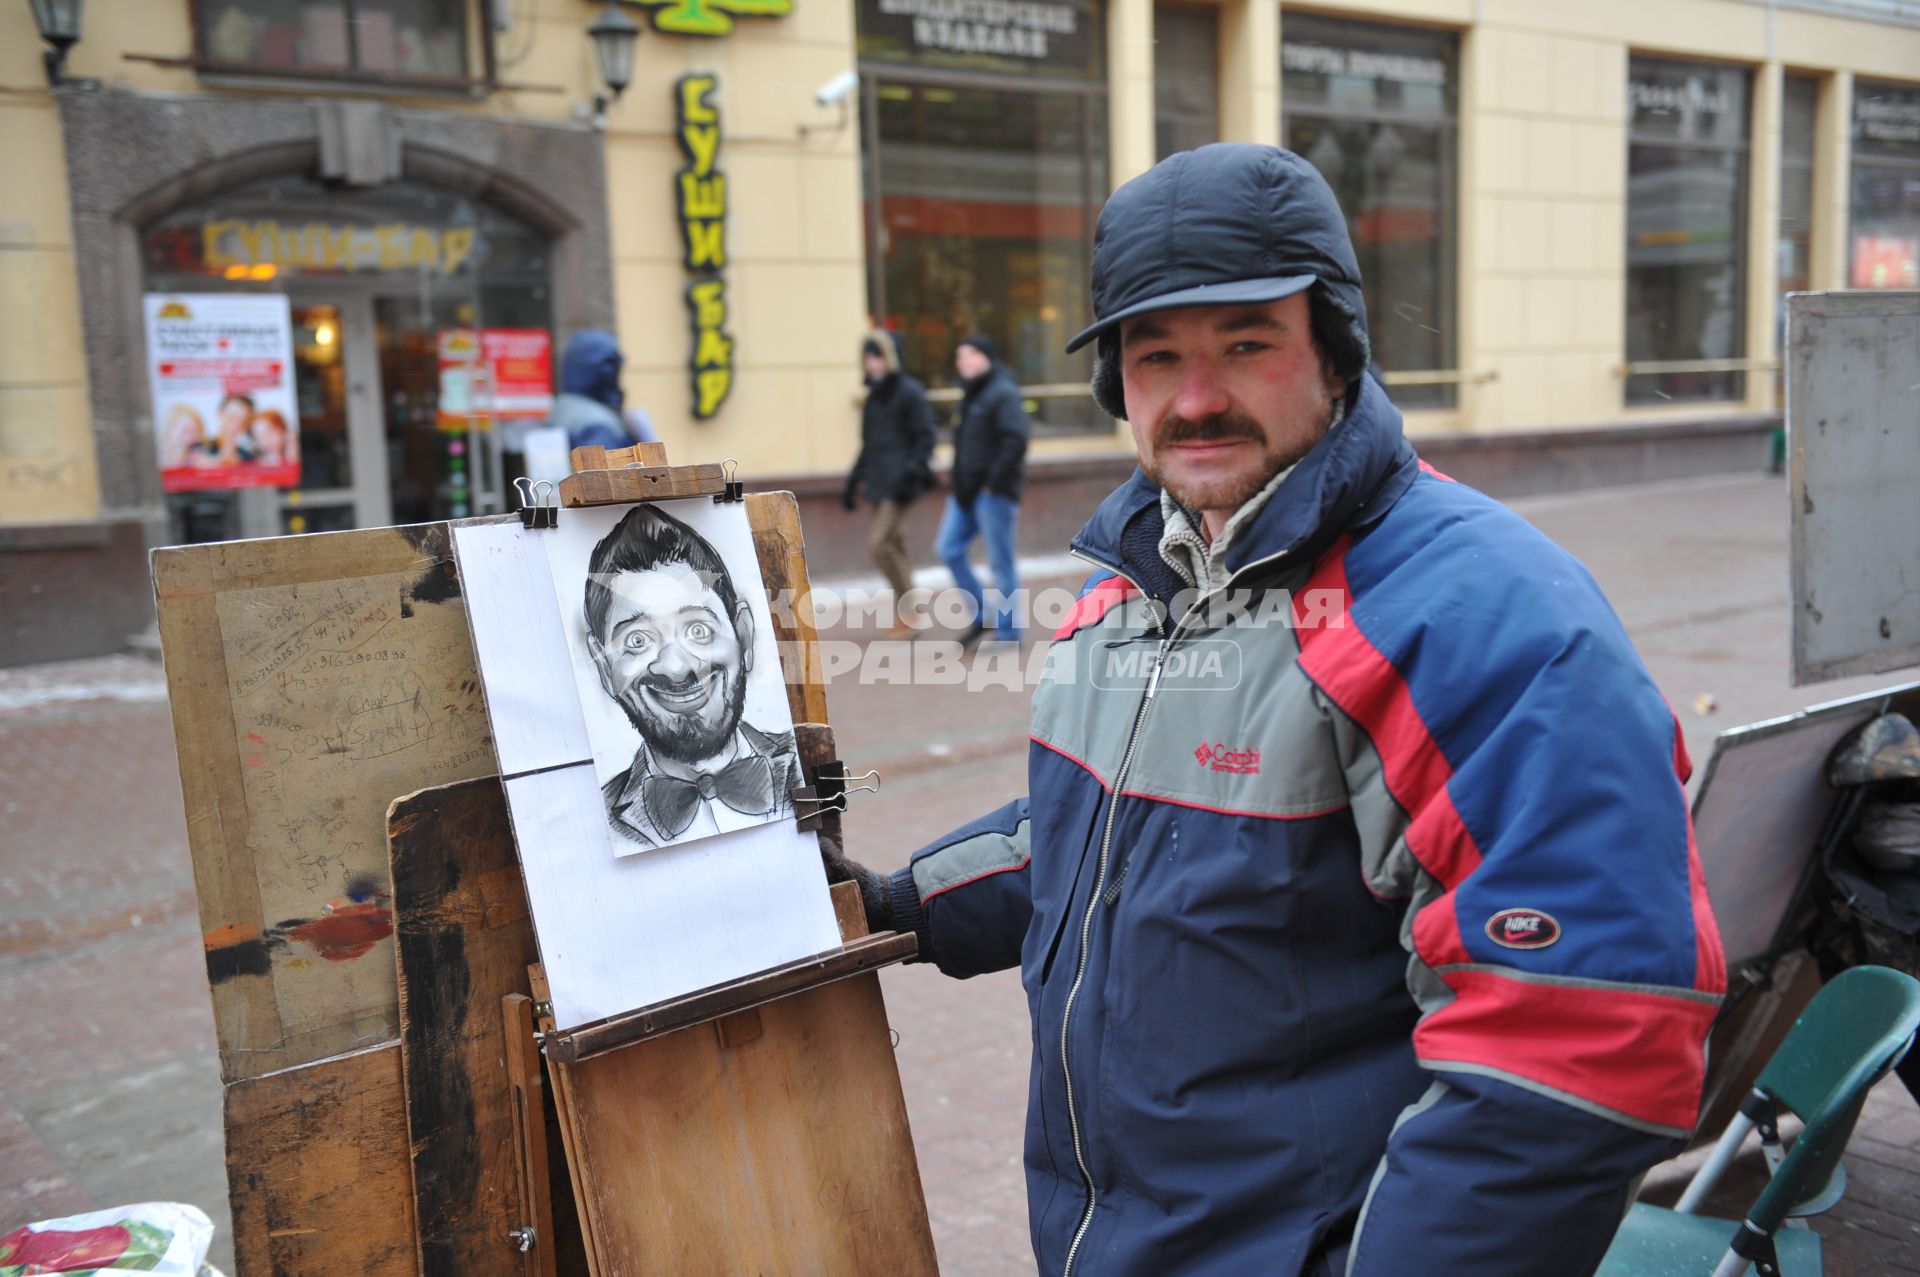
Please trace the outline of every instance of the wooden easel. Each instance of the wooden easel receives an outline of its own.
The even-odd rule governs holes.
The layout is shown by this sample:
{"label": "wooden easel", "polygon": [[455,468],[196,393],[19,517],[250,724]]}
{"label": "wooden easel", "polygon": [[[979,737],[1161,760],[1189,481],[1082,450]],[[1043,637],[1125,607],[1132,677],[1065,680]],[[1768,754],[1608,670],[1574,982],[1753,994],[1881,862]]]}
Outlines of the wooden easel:
{"label": "wooden easel", "polygon": [[[936,1267],[874,966],[901,957],[901,937],[860,938],[858,903],[836,892],[846,945],[828,957],[551,1038],[545,1060],[535,1049],[534,937],[492,758],[448,524],[158,550],[153,570],[221,1056],[238,1276],[356,1273],[392,1277],[734,1272],[932,1273]],[[562,506],[708,495],[728,482],[719,466],[669,467],[661,449],[584,453],[559,493]],[[806,663],[787,678],[802,767],[815,792],[832,791],[835,754],[810,624],[775,617],[782,649]],[[767,589],[806,593],[806,561],[791,493],[745,498]],[[394,937],[317,951],[302,920],[378,909],[390,901]]]}
{"label": "wooden easel", "polygon": [[[539,1024],[589,1268],[595,1277],[648,1273],[933,1273],[935,1263],[876,969],[914,954],[911,934],[868,935],[850,884],[835,898],[844,940],[840,949],[564,1032]],[[454,849],[470,863],[512,864],[511,832],[497,793],[477,793],[469,782],[397,801],[388,818],[400,924],[403,991],[418,983],[406,964],[412,930],[405,921],[416,868],[440,863]],[[502,936],[489,947],[499,987],[469,986],[470,1014],[482,1022],[497,991],[508,1040],[507,1102],[495,1102],[494,1120],[513,1115],[526,1220],[510,1231],[539,1251],[547,1166],[537,1067],[528,1054],[530,1012],[546,1003],[538,970],[531,973],[533,1004],[509,987],[516,947]],[[722,495],[729,480],[719,466],[668,467],[657,444],[616,452],[580,448],[559,491],[561,508]],[[796,701],[797,741],[813,804],[802,824],[838,836],[840,778],[817,670],[788,670]],[[769,587],[804,585],[804,556],[796,533],[761,522],[754,534]],[[415,1076],[412,1025],[403,992],[403,1037],[411,1095],[432,1085],[430,1075]],[[414,1132],[415,1145],[445,1124],[431,1120]],[[811,653],[811,633],[782,651]],[[423,1246],[430,1215],[422,1200]]]}

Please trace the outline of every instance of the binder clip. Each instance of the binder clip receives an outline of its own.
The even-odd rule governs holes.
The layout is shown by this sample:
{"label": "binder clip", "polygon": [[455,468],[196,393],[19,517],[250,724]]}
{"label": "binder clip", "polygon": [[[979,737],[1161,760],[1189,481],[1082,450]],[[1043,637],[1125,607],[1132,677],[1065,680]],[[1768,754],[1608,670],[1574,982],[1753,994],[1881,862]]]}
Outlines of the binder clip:
{"label": "binder clip", "polygon": [[815,771],[815,784],[810,788],[798,788],[792,791],[796,820],[802,829],[817,830],[820,818],[828,813],[844,814],[847,810],[847,795],[859,792],[879,792],[881,778],[876,768],[859,775],[848,775],[844,763],[836,758],[822,763]]}
{"label": "binder clip", "polygon": [[523,503],[518,513],[526,529],[557,529],[558,506],[554,483],[544,480],[536,482],[523,476],[514,480],[514,486]]}
{"label": "binder clip", "polygon": [[733,458],[728,458],[721,463],[724,482],[724,490],[713,495],[713,501],[717,504],[737,503],[744,500],[744,483],[737,479],[737,463]]}

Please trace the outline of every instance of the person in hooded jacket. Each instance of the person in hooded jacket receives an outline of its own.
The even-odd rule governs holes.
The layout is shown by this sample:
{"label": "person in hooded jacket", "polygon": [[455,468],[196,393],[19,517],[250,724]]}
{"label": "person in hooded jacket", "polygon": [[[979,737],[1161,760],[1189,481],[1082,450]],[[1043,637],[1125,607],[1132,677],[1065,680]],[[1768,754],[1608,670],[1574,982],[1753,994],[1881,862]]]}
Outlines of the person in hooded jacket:
{"label": "person in hooded jacket", "polygon": [[903,370],[898,337],[886,329],[873,329],[862,341],[862,366],[868,390],[862,413],[862,445],[841,496],[844,509],[855,511],[862,492],[874,508],[867,551],[892,589],[897,621],[884,637],[891,639],[906,637],[912,630],[900,609],[912,584],[911,564],[902,527],[908,506],[935,485],[930,466],[935,437],[931,411],[923,384]]}
{"label": "person in hooded jacket", "polygon": [[569,448],[599,446],[611,449],[629,447],[635,443],[657,441],[648,418],[642,412],[624,413],[624,394],[619,381],[625,359],[613,334],[599,330],[582,330],[569,339],[562,358],[561,391],[548,418],[548,425],[566,430]]}
{"label": "person in hooded jacket", "polygon": [[1369,344],[1358,264],[1335,195],[1308,161],[1273,146],[1219,144],[1173,155],[1113,193],[1099,218],[1092,265],[1094,322],[1067,349],[1097,342],[1092,391],[1103,409],[1130,422],[1141,468],[1098,508],[1071,548],[1095,570],[1053,642],[1033,697],[1027,796],[937,840],[888,877],[827,850],[829,874],[857,880],[871,927],[914,931],[920,956],[956,978],[1019,966],[1034,1028],[1025,1158],[1031,1237],[1039,1272],[1055,1277],[1275,1274],[1285,1277],[1577,1277],[1595,1272],[1645,1170],[1680,1151],[1699,1114],[1708,1032],[1727,980],[1682,789],[1689,768],[1677,722],[1590,574],[1525,520],[1419,461],[1379,380],[1366,372]]}
{"label": "person in hooded jacket", "polygon": [[[949,568],[958,587],[972,597],[975,617],[961,640],[967,644],[979,639],[991,623],[999,640],[1019,641],[1014,601],[1017,590],[1016,540],[1019,505],[1025,482],[1025,459],[1031,428],[1015,380],[1000,361],[996,347],[989,337],[975,332],[957,346],[953,361],[964,391],[955,435],[949,497],[936,540],[936,552]],[[971,546],[984,534],[998,597],[992,611],[968,559]]]}

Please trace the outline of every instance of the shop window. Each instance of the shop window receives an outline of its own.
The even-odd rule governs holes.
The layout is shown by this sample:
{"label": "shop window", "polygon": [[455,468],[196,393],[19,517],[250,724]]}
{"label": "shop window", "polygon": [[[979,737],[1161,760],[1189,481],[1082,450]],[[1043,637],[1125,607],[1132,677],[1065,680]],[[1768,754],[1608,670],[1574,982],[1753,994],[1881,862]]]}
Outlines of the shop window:
{"label": "shop window", "polygon": [[1856,80],[1854,88],[1850,268],[1850,285],[1855,288],[1920,289],[1920,87]]}
{"label": "shop window", "polygon": [[1025,389],[1038,434],[1109,433],[1111,426],[1086,393],[1092,352],[1062,353],[1067,338],[1091,321],[1088,287],[1093,226],[1109,185],[1101,7],[1092,0],[996,7],[997,20],[953,25],[942,0],[863,0],[856,10],[869,124],[864,132],[870,301],[875,319],[902,335],[907,369],[941,392],[956,388],[952,349],[969,332],[983,332],[994,341],[1013,376]]}
{"label": "shop window", "polygon": [[1778,291],[1782,295],[1792,291],[1804,291],[1811,287],[1810,249],[1813,200],[1814,143],[1820,82],[1813,77],[1789,75],[1783,81],[1780,212],[1778,231]]}
{"label": "shop window", "polygon": [[[1625,346],[1629,363],[1703,363],[1740,360],[1745,354],[1746,279],[1744,230],[1748,174],[1750,75],[1744,70],[1634,56],[1629,62],[1629,123]],[[1631,405],[1736,400],[1744,395],[1745,375],[1738,371],[1697,368],[1633,374],[1626,378],[1625,398]]]}
{"label": "shop window", "polygon": [[[504,509],[524,428],[546,415],[559,352],[553,348],[549,242],[539,231],[493,203],[407,180],[365,189],[334,188],[304,175],[278,175],[237,186],[170,213],[143,232],[146,293],[285,293],[290,299],[295,403],[291,448],[299,463],[299,484],[268,494],[281,520],[268,530],[243,525],[236,492],[172,493],[168,498],[175,540],[429,521]],[[512,371],[524,384],[475,402],[476,369],[499,373],[483,351],[502,333],[531,339],[531,350]],[[456,358],[464,334],[484,353],[470,360]]]}
{"label": "shop window", "polygon": [[1218,10],[1210,7],[1158,6],[1154,15],[1155,159],[1220,140],[1216,90],[1219,30]]}
{"label": "shop window", "polygon": [[[1447,377],[1457,373],[1457,38],[1450,33],[1323,18],[1289,12],[1282,21],[1283,133],[1286,146],[1311,161],[1327,180],[1345,212],[1359,262],[1375,359],[1382,372]],[[1456,386],[1448,381],[1410,381],[1392,386],[1394,400],[1407,408],[1450,408],[1457,402]]]}
{"label": "shop window", "polygon": [[469,77],[469,0],[194,0],[198,60],[201,70],[324,76],[400,82],[463,81]]}

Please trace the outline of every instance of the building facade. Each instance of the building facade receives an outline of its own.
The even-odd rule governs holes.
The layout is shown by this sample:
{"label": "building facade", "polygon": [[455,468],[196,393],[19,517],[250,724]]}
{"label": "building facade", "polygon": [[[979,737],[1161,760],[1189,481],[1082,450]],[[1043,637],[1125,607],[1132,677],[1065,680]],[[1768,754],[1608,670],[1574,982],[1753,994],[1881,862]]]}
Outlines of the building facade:
{"label": "building facade", "polygon": [[[1128,437],[1086,395],[1087,357],[1060,348],[1087,319],[1086,280],[1094,220],[1111,189],[1172,151],[1221,139],[1283,143],[1313,160],[1341,196],[1362,258],[1379,367],[1424,448],[1468,477],[1511,475],[1556,458],[1565,476],[1644,477],[1764,461],[1759,442],[1777,412],[1781,298],[1788,289],[1920,287],[1920,2],[1906,0],[1625,0],[1609,6],[1506,0],[1358,0],[1313,7],[1258,0],[653,0],[616,6],[640,27],[629,87],[611,101],[590,33],[609,5],[577,0],[94,0],[56,88],[25,4],[0,12],[0,314],[0,665],[115,649],[148,620],[145,551],[156,544],[459,517],[511,508],[570,336],[611,329],[628,356],[622,387],[679,459],[734,457],[748,477],[825,495],[858,446],[858,335],[872,321],[900,332],[910,367],[952,401],[951,346],[970,331],[989,334],[1030,396],[1037,437],[1026,539],[1051,550],[1126,463]],[[828,501],[807,513],[816,571],[855,565],[859,541]]]}

